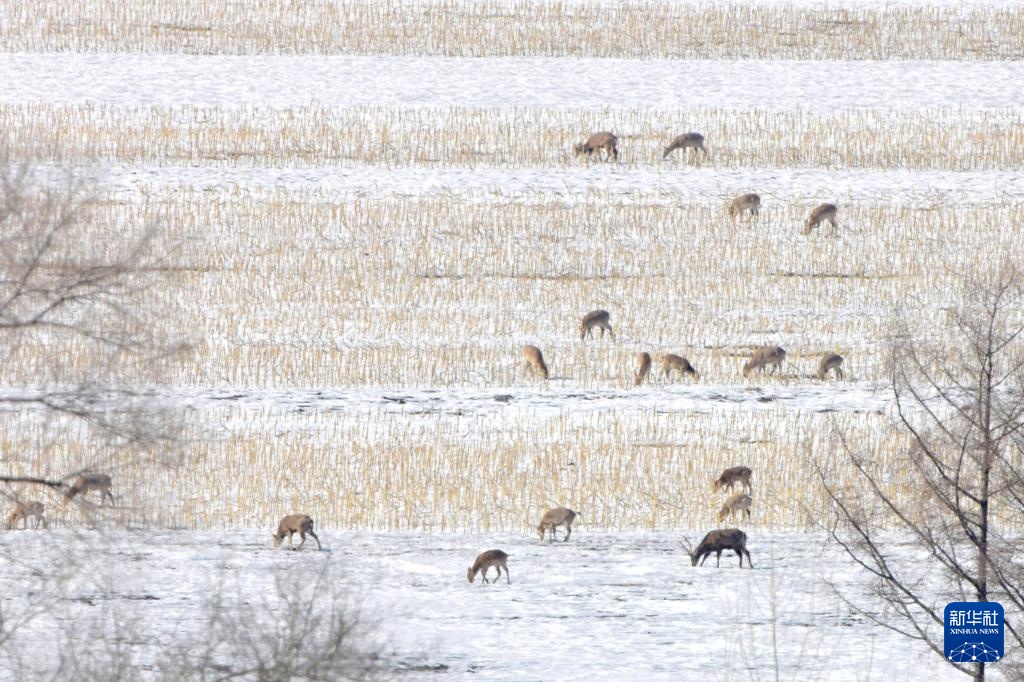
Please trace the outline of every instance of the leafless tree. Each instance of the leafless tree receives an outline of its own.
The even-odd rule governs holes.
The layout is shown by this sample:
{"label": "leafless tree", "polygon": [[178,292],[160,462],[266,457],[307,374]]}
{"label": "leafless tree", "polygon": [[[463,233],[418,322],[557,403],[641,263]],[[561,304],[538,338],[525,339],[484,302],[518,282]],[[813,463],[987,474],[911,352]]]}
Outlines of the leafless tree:
{"label": "leafless tree", "polygon": [[325,562],[318,568],[291,568],[274,574],[272,588],[256,599],[223,585],[212,591],[206,618],[195,640],[186,642],[180,651],[171,652],[164,667],[170,679],[224,680],[237,679],[268,681],[295,680],[316,681],[384,679],[393,671],[370,644],[373,629],[331,572],[329,563]]}
{"label": "leafless tree", "polygon": [[[43,498],[48,505],[61,499],[81,474],[111,474],[118,491],[125,491],[129,470],[142,477],[149,467],[175,463],[184,444],[182,411],[154,403],[141,388],[148,368],[154,367],[161,356],[184,348],[178,340],[159,337],[152,322],[158,311],[150,297],[171,268],[167,240],[158,239],[156,225],[124,225],[111,218],[109,206],[89,184],[72,173],[37,163],[13,162],[0,147],[0,432],[8,444],[0,453],[0,500],[5,514],[18,500]],[[18,631],[61,604],[78,563],[69,542],[57,548],[68,560],[40,565],[37,575],[47,588],[27,591],[0,610],[0,659],[16,662]],[[93,499],[74,498],[74,507],[87,515],[129,513],[125,509],[100,508]],[[10,555],[0,563],[31,562],[33,557]],[[25,425],[31,425],[32,438],[23,437]],[[67,443],[85,444],[79,449],[67,449]]]}
{"label": "leafless tree", "polygon": [[[30,163],[12,163],[0,149],[0,359],[4,368],[0,372],[0,407],[22,414],[42,415],[58,424],[54,431],[76,424],[89,428],[96,452],[117,453],[116,457],[165,459],[180,435],[181,424],[168,409],[155,409],[137,389],[130,372],[165,354],[182,350],[187,344],[154,335],[151,310],[145,297],[170,268],[152,225],[117,225],[98,209],[102,203],[87,183],[69,173]],[[82,461],[64,470],[53,469],[48,458],[20,452],[17,466],[10,459],[0,460],[0,496],[15,500],[26,487],[43,486],[62,493],[76,476],[102,469],[113,475],[123,462],[106,460]]]}
{"label": "leafless tree", "polygon": [[[898,462],[876,460],[836,434],[861,486],[840,486],[822,465],[817,468],[835,514],[830,533],[859,566],[873,575],[884,614],[859,605],[852,595],[843,595],[852,606],[882,625],[924,643],[943,658],[944,605],[950,601],[998,601],[1004,606],[1008,658],[999,664],[1004,667],[1021,665],[1013,659],[1024,647],[1024,538],[1020,535],[1024,519],[1024,291],[1024,275],[1009,264],[964,285],[961,303],[950,310],[951,332],[943,343],[933,343],[904,329],[891,345],[891,388],[893,392],[895,424],[910,442]],[[985,680],[986,664],[949,664],[978,680]]]}

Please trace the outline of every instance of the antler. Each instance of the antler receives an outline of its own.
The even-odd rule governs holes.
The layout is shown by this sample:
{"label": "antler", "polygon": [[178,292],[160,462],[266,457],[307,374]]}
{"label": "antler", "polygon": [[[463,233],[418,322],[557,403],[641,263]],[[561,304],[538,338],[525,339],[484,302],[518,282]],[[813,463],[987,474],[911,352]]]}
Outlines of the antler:
{"label": "antler", "polygon": [[684,547],[687,553],[691,556],[693,555],[693,550],[691,545],[686,536],[682,536],[682,543],[681,543]]}

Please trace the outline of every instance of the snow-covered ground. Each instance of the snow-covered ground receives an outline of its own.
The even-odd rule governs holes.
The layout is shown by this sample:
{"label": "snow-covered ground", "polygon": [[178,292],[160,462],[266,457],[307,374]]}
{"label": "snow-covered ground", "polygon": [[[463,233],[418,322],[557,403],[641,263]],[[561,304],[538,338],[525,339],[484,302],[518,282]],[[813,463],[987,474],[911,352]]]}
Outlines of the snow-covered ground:
{"label": "snow-covered ground", "polygon": [[393,169],[352,165],[273,168],[229,166],[107,166],[82,169],[82,175],[93,176],[101,184],[129,195],[183,187],[207,190],[244,188],[250,191],[280,188],[323,194],[424,196],[445,195],[484,202],[512,199],[525,202],[558,199],[568,202],[594,201],[587,193],[607,193],[619,201],[667,202],[676,201],[721,203],[720,197],[735,193],[738,188],[757,187],[763,201],[808,200],[826,195],[837,201],[886,202],[911,205],[1000,203],[1024,198],[1024,170],[1005,170],[960,172],[863,169],[801,169],[789,168],[723,169],[683,168],[666,164],[631,167],[596,164],[590,167],[474,168],[415,167]]}
{"label": "snow-covered ground", "polygon": [[[747,527],[755,570],[738,569],[731,554],[720,567],[691,568],[679,534],[637,529],[622,533],[579,525],[571,543],[547,545],[519,532],[488,534],[387,533],[319,528],[324,552],[271,550],[267,528],[216,531],[0,532],[0,605],[5,615],[23,608],[36,580],[68,564],[78,566],[58,603],[17,634],[27,649],[70,629],[80,633],[116,619],[133,625],[129,651],[141,675],[158,678],[161,657],[174,641],[198,634],[210,591],[224,585],[256,600],[279,574],[304,581],[326,562],[333,580],[375,621],[391,662],[426,679],[547,680],[741,680],[780,679],[875,680],[961,679],[928,650],[848,612],[827,583],[867,599],[872,587],[866,577],[820,535],[781,532],[756,519]],[[217,56],[49,53],[0,55],[0,104],[21,108],[98,104],[115,107],[405,107],[534,107],[614,112],[642,108],[684,113],[698,109],[834,112],[872,110],[906,118],[937,112],[1016,114],[1024,103],[1019,62],[770,61],[310,56]],[[215,205],[218,192],[288,189],[297,196],[454,196],[485,202],[591,201],[597,196],[622,201],[705,203],[755,187],[769,207],[774,199],[933,205],[1018,203],[1024,194],[1024,172],[1017,167],[965,172],[861,168],[730,168],[664,163],[462,168],[436,163],[390,168],[354,164],[261,166],[231,157],[192,166],[172,159],[135,165],[120,160],[86,170],[121,201],[142,201],[153,193],[178,187],[208,190]],[[298,442],[280,436],[305,429],[329,449],[355,431],[326,429],[319,415],[372,424],[357,434],[369,441],[378,422],[384,431],[490,443],[501,429],[515,428],[530,446],[571,447],[578,430],[547,428],[562,414],[592,425],[606,415],[623,415],[623,433],[644,435],[654,413],[751,415],[885,412],[888,393],[858,379],[826,384],[798,377],[755,384],[659,384],[628,390],[555,376],[544,388],[469,380],[454,386],[320,386],[291,390],[229,385],[154,388],[148,399],[216,415],[220,438],[242,442],[263,430],[262,455]],[[511,554],[512,585],[467,585],[464,571],[478,551],[499,546]],[[286,346],[259,318],[241,317],[231,343]],[[851,6],[923,5],[992,6],[988,0],[852,0]],[[841,343],[855,369],[875,339],[816,337],[805,345]],[[770,435],[795,452],[805,432],[780,419],[790,433]],[[686,435],[683,418],[669,430],[673,444],[723,433]],[[857,225],[844,224],[838,249],[857,249]],[[283,504],[284,493],[275,488],[256,505]],[[801,250],[804,239],[791,230],[780,242]],[[754,342],[764,331],[744,329],[736,343]],[[330,338],[331,342],[374,343],[389,332],[363,339]],[[641,438],[624,437],[611,445],[635,450]],[[481,347],[508,345],[508,338],[479,341]],[[236,504],[194,496],[200,505]],[[207,349],[233,348],[219,337]],[[0,680],[13,679],[11,669],[0,665]],[[695,544],[706,528],[694,529],[688,539]],[[837,4],[830,0],[804,0],[798,4]],[[229,496],[250,494],[228,484]]]}
{"label": "snow-covered ground", "polygon": [[[515,533],[483,535],[391,534],[318,529],[324,549],[295,552],[271,548],[269,529],[237,529],[221,532],[157,531],[115,531],[79,534],[73,559],[60,549],[69,531],[4,533],[0,537],[4,559],[0,576],[0,605],[16,613],[18,596],[34,582],[33,570],[57,572],[56,562],[83,562],[56,605],[17,635],[25,642],[47,641],[63,632],[84,638],[96,622],[119,622],[131,631],[125,647],[142,679],[159,678],[160,662],[175,643],[199,634],[209,601],[218,590],[243,603],[259,603],[272,594],[275,575],[288,584],[313,582],[326,561],[329,581],[343,588],[375,631],[390,664],[406,670],[410,679],[560,680],[771,680],[778,666],[779,679],[830,680],[954,680],[960,677],[939,659],[844,607],[826,582],[848,591],[867,590],[868,583],[833,546],[813,534],[751,533],[748,543],[755,569],[738,569],[736,557],[727,551],[717,569],[713,555],[703,567],[692,568],[683,546],[684,537],[695,546],[700,535],[652,532],[594,533],[582,522],[568,543],[546,543]],[[500,547],[510,554],[511,584],[467,584],[465,571],[479,551]],[[263,614],[270,623],[273,608]]]}
{"label": "snow-covered ground", "polygon": [[324,106],[390,105],[407,107],[500,106],[684,109],[698,106],[743,109],[838,111],[856,109],[924,110],[951,106],[974,110],[1018,107],[1021,100],[1018,64],[1008,62],[904,61],[729,61],[621,59],[253,56],[242,57],[132,54],[13,54],[0,56],[5,87],[0,90],[0,103],[104,103],[124,106],[185,105],[234,107],[249,104],[284,107],[315,103]]}

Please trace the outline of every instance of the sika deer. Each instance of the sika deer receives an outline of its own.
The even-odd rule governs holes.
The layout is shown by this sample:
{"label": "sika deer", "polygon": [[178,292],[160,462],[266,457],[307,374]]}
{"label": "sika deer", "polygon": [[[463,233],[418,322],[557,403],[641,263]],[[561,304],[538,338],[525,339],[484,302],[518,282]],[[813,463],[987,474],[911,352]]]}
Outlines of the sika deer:
{"label": "sika deer", "polygon": [[834,229],[839,229],[836,221],[837,207],[835,204],[827,203],[823,203],[812,210],[807,219],[804,226],[803,235],[809,235],[814,227],[818,227],[822,222],[827,221],[831,224]]}
{"label": "sika deer", "polygon": [[565,543],[569,540],[572,530],[572,524],[577,516],[577,512],[564,507],[557,507],[549,510],[544,514],[537,528],[538,535],[542,542],[546,531],[550,529],[550,542],[553,542],[556,536],[556,527],[561,526],[566,526],[566,534],[563,540]]}
{"label": "sika deer", "polygon": [[549,377],[549,372],[541,351],[537,346],[531,345],[527,345],[522,348],[522,354],[526,364],[527,370],[534,374],[538,374],[546,381]]}
{"label": "sika deer", "polygon": [[585,143],[574,145],[574,152],[578,155],[586,153],[589,156],[596,152],[601,160],[601,150],[606,151],[605,161],[610,160],[613,156],[617,162],[619,155],[617,148],[617,138],[612,132],[599,132],[590,136]]}
{"label": "sika deer", "polygon": [[752,474],[752,470],[745,466],[736,466],[725,469],[718,478],[713,482],[712,487],[713,493],[723,489],[731,491],[734,484],[740,484],[746,487],[748,492],[752,492],[751,478]]}
{"label": "sika deer", "polygon": [[818,380],[824,380],[829,371],[833,369],[838,379],[842,380],[844,377],[841,367],[844,361],[843,356],[833,353],[825,353],[822,357],[818,367],[817,376]]}
{"label": "sika deer", "polygon": [[601,337],[603,338],[605,330],[607,330],[612,339],[615,339],[613,331],[610,322],[610,315],[608,311],[602,309],[592,311],[587,313],[582,317],[579,329],[581,341],[588,336],[592,337],[592,330],[595,326],[601,329]]}
{"label": "sika deer", "polygon": [[708,153],[704,145],[704,136],[696,131],[677,135],[664,150],[663,156],[663,160],[667,159],[670,154],[676,149],[693,150],[703,152],[704,157],[708,157]]}
{"label": "sika deer", "polygon": [[495,583],[500,577],[503,568],[505,572],[507,581],[510,584],[509,572],[506,563],[509,556],[503,550],[492,549],[479,554],[474,563],[467,571],[467,578],[470,583],[473,583],[477,573],[482,571],[482,578],[484,583],[488,583],[486,576],[487,572],[491,567],[495,567],[498,573]]}
{"label": "sika deer", "polygon": [[76,496],[80,494],[84,495],[90,491],[96,490],[101,496],[100,507],[108,498],[112,507],[115,504],[114,499],[110,491],[112,481],[110,476],[106,474],[82,474],[77,477],[73,483],[67,490],[64,495],[64,500],[61,506],[65,506]]}
{"label": "sika deer", "polygon": [[711,553],[716,553],[716,566],[720,566],[721,553],[725,550],[733,550],[739,558],[741,569],[743,564],[743,554],[747,557],[749,568],[753,568],[749,552],[746,548],[746,534],[740,529],[721,529],[708,532],[695,550],[690,551],[687,545],[687,550],[690,556],[692,566],[697,566],[699,561],[701,566]]}
{"label": "sika deer", "polygon": [[735,198],[730,206],[729,211],[731,218],[734,224],[737,218],[741,216],[744,211],[750,212],[750,220],[755,220],[759,215],[759,211],[761,204],[761,200],[758,194],[749,193],[740,195]]}
{"label": "sika deer", "polygon": [[23,528],[27,530],[29,517],[34,517],[34,528],[38,529],[41,522],[46,529],[49,525],[43,515],[44,509],[43,503],[38,501],[17,501],[14,508],[7,521],[7,528],[11,530],[15,529],[16,525],[19,520],[23,521]]}
{"label": "sika deer", "polygon": [[[277,531],[273,536],[273,547],[279,547],[286,534],[288,538],[288,548],[296,550],[301,549],[305,542],[307,533],[315,539],[320,551],[321,547],[318,537],[313,530],[314,521],[310,516],[302,514],[294,514],[286,516],[281,520]],[[298,548],[293,547],[292,537],[295,532],[300,534],[301,541]]]}
{"label": "sika deer", "polygon": [[781,372],[781,366],[787,354],[783,348],[776,346],[765,346],[752,351],[750,358],[743,368],[743,376],[748,378],[752,371],[762,372],[767,365],[773,366],[769,374],[774,374],[777,367]]}
{"label": "sika deer", "polygon": [[720,523],[727,517],[731,517],[735,514],[740,514],[745,513],[748,520],[750,520],[752,499],[750,495],[743,493],[737,493],[726,500],[718,515],[718,522]]}
{"label": "sika deer", "polygon": [[639,352],[636,357],[638,362],[638,368],[634,375],[634,382],[637,386],[641,385],[648,375],[651,369],[652,361],[650,354],[647,352]]}
{"label": "sika deer", "polygon": [[681,378],[689,374],[695,379],[699,379],[699,374],[687,359],[678,355],[672,354],[664,354],[661,358],[661,364],[666,380],[672,370],[677,370]]}

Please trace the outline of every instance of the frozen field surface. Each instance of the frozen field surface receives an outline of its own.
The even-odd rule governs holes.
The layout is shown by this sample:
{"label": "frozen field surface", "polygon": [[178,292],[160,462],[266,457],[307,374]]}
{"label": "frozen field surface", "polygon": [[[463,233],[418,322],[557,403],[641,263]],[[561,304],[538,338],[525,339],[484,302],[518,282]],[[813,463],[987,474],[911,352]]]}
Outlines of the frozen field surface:
{"label": "frozen field surface", "polygon": [[210,190],[236,188],[251,190],[281,188],[310,192],[416,196],[449,195],[484,201],[500,199],[547,200],[553,197],[585,201],[587,193],[598,192],[619,195],[626,201],[632,195],[648,203],[662,195],[665,202],[713,200],[755,187],[764,200],[780,198],[808,199],[823,196],[861,201],[871,200],[911,204],[930,204],[935,202],[984,203],[1018,200],[1024,195],[1024,170],[1004,170],[960,172],[863,169],[767,168],[732,170],[683,166],[662,163],[654,165],[594,164],[588,167],[474,168],[424,167],[391,169],[365,166],[249,167],[124,166],[83,169],[83,174],[93,174],[100,183],[116,190],[149,192],[168,187],[185,187]]}
{"label": "frozen field surface", "polygon": [[[319,530],[324,551],[271,549],[269,529],[82,533],[72,538],[64,530],[3,533],[0,538],[4,559],[0,588],[4,608],[31,583],[33,570],[69,560],[68,550],[82,563],[57,607],[18,634],[33,641],[48,641],[54,630],[84,632],[110,618],[132,629],[130,651],[142,675],[158,675],[160,654],[177,639],[195,634],[210,595],[220,590],[246,603],[262,601],[272,590],[275,575],[288,583],[313,579],[319,570],[327,570],[332,585],[351,595],[366,620],[374,622],[388,659],[415,679],[559,680],[737,680],[773,678],[777,659],[781,679],[832,680],[959,680],[939,658],[849,612],[833,595],[827,580],[847,589],[868,581],[818,535],[752,532],[748,543],[755,569],[740,569],[730,552],[715,569],[713,556],[704,567],[691,568],[678,534],[656,532],[594,533],[578,523],[571,542],[548,544],[518,532],[491,535],[397,534]],[[478,552],[497,547],[510,553],[511,584],[467,584],[466,569]],[[688,540],[696,545],[700,531],[692,532]],[[776,645],[772,641],[772,623],[777,627]]]}
{"label": "frozen field surface", "polygon": [[707,107],[829,111],[852,109],[916,110],[947,107],[954,102],[969,110],[1010,108],[1021,104],[1019,65],[1013,62],[894,61],[736,61],[520,58],[205,56],[135,54],[84,55],[78,54],[0,54],[5,87],[0,92],[0,103],[103,103],[130,106],[167,105],[237,106],[251,104],[291,107],[314,103],[325,106],[391,105],[412,107],[501,106],[623,108],[633,107],[678,108]]}

